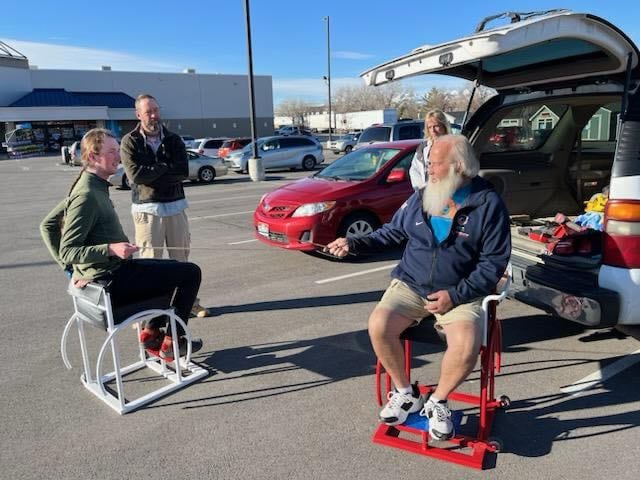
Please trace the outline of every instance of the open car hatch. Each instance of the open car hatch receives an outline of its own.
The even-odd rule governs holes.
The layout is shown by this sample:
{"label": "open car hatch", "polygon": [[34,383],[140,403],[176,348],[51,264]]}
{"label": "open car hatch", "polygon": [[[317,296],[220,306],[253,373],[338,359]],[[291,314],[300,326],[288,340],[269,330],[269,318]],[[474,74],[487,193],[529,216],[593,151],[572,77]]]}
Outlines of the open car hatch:
{"label": "open car hatch", "polygon": [[[639,51],[626,35],[605,20],[595,16],[563,10],[553,10],[546,12],[521,14],[509,13],[492,16],[482,21],[473,35],[434,46],[419,47],[407,54],[377,66],[361,74],[367,85],[375,86],[415,75],[438,73],[457,77],[472,81],[477,80],[483,85],[499,90],[508,90],[522,88],[542,88],[547,85],[565,83],[574,85],[593,82],[598,76],[605,76],[623,84],[629,61],[631,69],[638,68]],[[512,23],[487,30],[483,29],[487,22],[504,16],[510,17]]]}

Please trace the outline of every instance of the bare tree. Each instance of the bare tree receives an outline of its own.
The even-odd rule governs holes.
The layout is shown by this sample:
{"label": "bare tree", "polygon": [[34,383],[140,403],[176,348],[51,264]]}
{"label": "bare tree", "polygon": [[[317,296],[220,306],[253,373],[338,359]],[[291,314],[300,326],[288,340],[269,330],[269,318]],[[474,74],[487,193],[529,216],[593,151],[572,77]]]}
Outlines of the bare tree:
{"label": "bare tree", "polygon": [[432,87],[430,90],[419,98],[421,109],[421,113],[425,113],[429,110],[434,109],[439,109],[443,111],[451,111],[455,109],[456,102],[455,99],[455,93],[441,89],[443,88]]}
{"label": "bare tree", "polygon": [[291,117],[293,125],[305,126],[306,116],[311,112],[311,105],[300,99],[285,99],[276,106],[275,111],[277,115]]}
{"label": "bare tree", "polygon": [[[476,110],[490,98],[496,95],[496,91],[486,86],[480,85],[474,93],[473,101],[471,105],[470,112],[474,112]],[[461,88],[456,98],[456,110],[466,110],[473,88],[473,83],[468,81],[465,86]]]}
{"label": "bare tree", "polygon": [[402,116],[401,112],[411,112],[416,109],[411,105],[415,103],[415,96],[412,89],[397,83],[392,83],[379,87],[373,87],[364,85],[357,87],[344,87],[338,88],[332,98],[332,102],[337,113],[344,113],[356,111],[378,110],[388,108],[396,108]]}

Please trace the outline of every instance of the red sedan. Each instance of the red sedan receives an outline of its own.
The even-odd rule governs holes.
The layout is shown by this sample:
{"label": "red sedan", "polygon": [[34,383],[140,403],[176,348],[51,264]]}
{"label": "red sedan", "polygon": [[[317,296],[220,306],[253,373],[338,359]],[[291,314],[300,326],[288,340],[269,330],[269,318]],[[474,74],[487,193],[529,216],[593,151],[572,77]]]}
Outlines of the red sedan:
{"label": "red sedan", "polygon": [[256,208],[253,218],[256,238],[269,245],[287,249],[307,251],[318,250],[339,236],[354,236],[368,234],[390,219],[395,212],[413,192],[408,173],[418,140],[403,141],[373,144],[369,147],[356,150],[340,158],[312,176],[295,181],[264,195]]}

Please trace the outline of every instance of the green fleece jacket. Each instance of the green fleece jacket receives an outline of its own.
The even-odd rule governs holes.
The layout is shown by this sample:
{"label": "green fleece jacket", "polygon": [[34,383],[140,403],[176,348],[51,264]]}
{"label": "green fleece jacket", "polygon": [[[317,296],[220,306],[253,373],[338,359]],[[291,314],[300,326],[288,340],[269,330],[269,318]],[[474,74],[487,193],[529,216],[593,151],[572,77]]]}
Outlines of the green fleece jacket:
{"label": "green fleece jacket", "polygon": [[[108,244],[128,241],[109,196],[109,183],[92,173],[84,172],[67,198],[51,211],[41,224],[41,232],[47,246],[57,262],[62,266],[73,265],[73,278],[91,280],[101,277],[118,267],[122,261],[119,257],[108,255]],[[51,234],[54,225],[59,225],[64,213],[64,223],[56,256],[56,234]]]}

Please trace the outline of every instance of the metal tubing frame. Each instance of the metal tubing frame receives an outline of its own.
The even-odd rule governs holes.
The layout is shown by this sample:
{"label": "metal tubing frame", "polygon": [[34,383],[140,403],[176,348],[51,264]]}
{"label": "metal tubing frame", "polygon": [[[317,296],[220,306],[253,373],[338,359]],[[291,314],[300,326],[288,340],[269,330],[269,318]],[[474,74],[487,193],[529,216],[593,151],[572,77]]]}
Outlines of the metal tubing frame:
{"label": "metal tubing frame", "polygon": [[[171,392],[187,385],[206,376],[208,371],[190,361],[192,352],[190,333],[184,321],[178,317],[173,309],[151,309],[138,312],[117,325],[114,324],[113,314],[109,293],[104,291],[104,305],[95,305],[106,313],[107,321],[107,336],[99,351],[95,367],[95,377],[92,371],[88,353],[82,314],[78,311],[76,298],[73,297],[74,313],[65,326],[61,340],[61,351],[63,362],[66,368],[72,368],[67,355],[67,341],[71,326],[75,323],[78,329],[84,372],[80,379],[85,387],[121,415],[132,411]],[[174,360],[175,370],[167,368],[167,362],[161,358],[148,358],[147,353],[141,345],[138,347],[139,361],[121,367],[116,335],[130,325],[136,325],[136,331],[139,339],[141,321],[165,314],[169,319],[175,356]],[[171,383],[134,400],[126,401],[122,379],[123,376],[143,368],[148,368],[166,378]],[[176,352],[179,352],[177,323],[184,329],[187,342],[186,356],[183,361]],[[102,365],[106,350],[110,346],[115,371],[102,375]],[[115,379],[117,395],[107,392],[103,385]],[[184,368],[191,374],[186,377],[181,373]]]}

